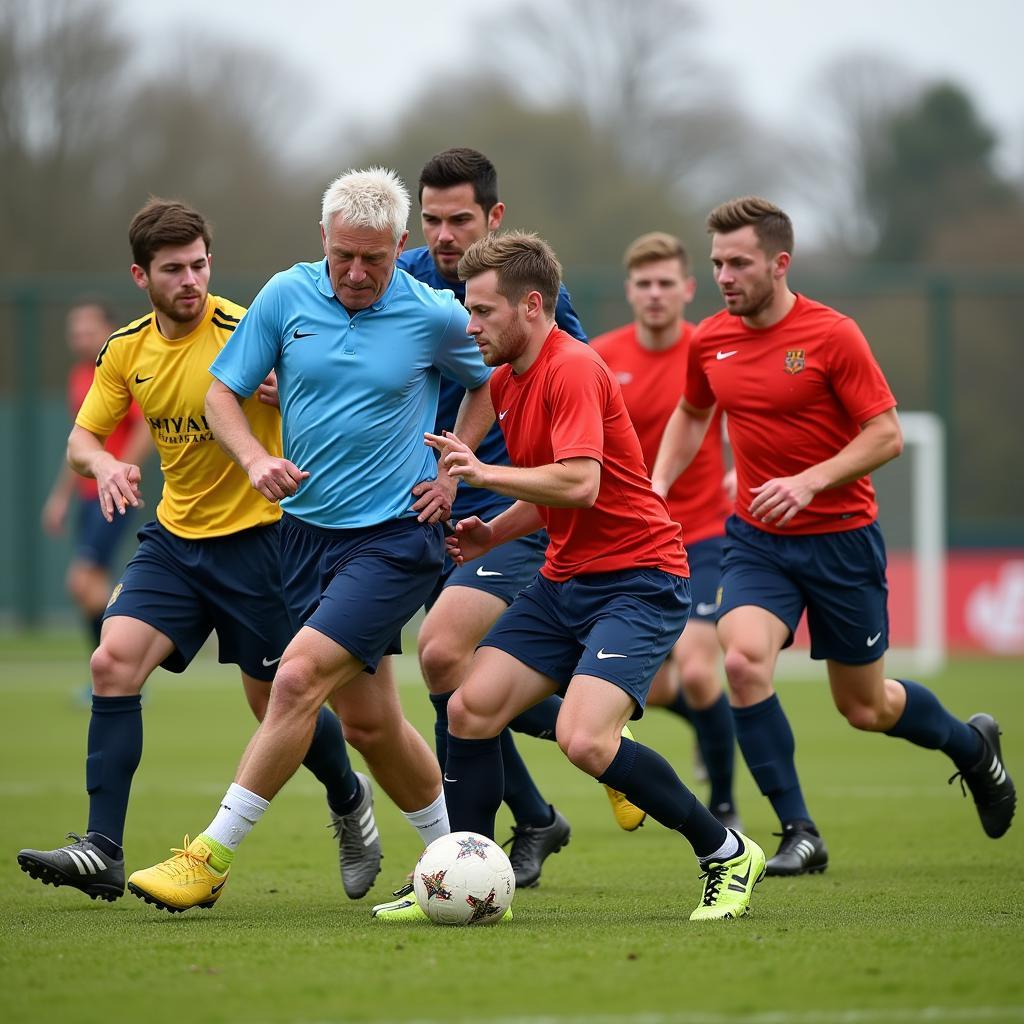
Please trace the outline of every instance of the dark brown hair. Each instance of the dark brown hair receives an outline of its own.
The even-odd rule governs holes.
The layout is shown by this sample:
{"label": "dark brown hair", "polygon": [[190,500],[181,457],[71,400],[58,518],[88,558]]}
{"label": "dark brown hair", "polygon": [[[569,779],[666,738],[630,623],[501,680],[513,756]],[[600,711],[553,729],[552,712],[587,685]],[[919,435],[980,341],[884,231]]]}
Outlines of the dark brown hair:
{"label": "dark brown hair", "polygon": [[134,263],[148,271],[154,255],[161,247],[187,245],[202,237],[208,253],[212,239],[210,228],[203,216],[192,208],[181,202],[151,197],[133,218],[129,228],[129,238]]}
{"label": "dark brown hair", "polygon": [[707,219],[707,229],[709,233],[728,233],[752,225],[761,248],[767,254],[772,256],[780,252],[792,253],[794,245],[793,227],[790,218],[779,207],[767,200],[756,196],[745,196],[724,203],[712,210]]}
{"label": "dark brown hair", "polygon": [[420,174],[418,197],[421,203],[424,187],[449,188],[468,183],[473,186],[474,199],[486,215],[498,201],[497,182],[497,172],[492,162],[479,151],[464,147],[455,147],[438,153],[425,164]]}

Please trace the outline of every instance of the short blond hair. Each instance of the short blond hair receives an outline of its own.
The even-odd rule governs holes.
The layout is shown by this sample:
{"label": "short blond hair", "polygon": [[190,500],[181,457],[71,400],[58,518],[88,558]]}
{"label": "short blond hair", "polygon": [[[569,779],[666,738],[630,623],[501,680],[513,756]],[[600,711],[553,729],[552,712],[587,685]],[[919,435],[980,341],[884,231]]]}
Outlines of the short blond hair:
{"label": "short blond hair", "polygon": [[689,259],[687,251],[681,240],[667,232],[651,232],[640,236],[627,247],[623,259],[625,269],[629,272],[638,267],[651,263],[669,259],[677,259],[685,276],[689,271]]}
{"label": "short blond hair", "polygon": [[486,236],[475,242],[465,253],[458,263],[459,278],[464,281],[492,270],[497,273],[497,291],[511,303],[519,302],[529,291],[537,291],[541,296],[545,314],[553,318],[561,283],[561,266],[553,250],[547,242],[535,233],[516,231],[507,231]]}
{"label": "short blond hair", "polygon": [[350,170],[343,173],[328,186],[323,195],[321,223],[325,232],[329,229],[331,218],[341,216],[345,223],[353,227],[377,230],[390,230],[396,243],[406,230],[410,206],[409,192],[402,180],[394,171],[381,167],[372,167],[364,170]]}

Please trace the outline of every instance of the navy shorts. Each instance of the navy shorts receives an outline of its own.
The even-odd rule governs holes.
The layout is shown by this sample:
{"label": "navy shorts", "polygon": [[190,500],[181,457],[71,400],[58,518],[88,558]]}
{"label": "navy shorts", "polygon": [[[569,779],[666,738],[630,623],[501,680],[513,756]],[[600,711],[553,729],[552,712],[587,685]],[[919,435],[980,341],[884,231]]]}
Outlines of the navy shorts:
{"label": "navy shorts", "polygon": [[218,636],[219,662],[237,664],[246,674],[265,681],[272,680],[281,655],[293,635],[283,601],[279,559],[279,524],[256,527],[222,537],[187,539],[172,534],[155,520],[138,531],[139,547],[114,590],[103,617],[126,616],[146,622],[170,638],[176,649],[162,664],[171,672],[183,672],[214,630]]}
{"label": "navy shorts", "polygon": [[511,605],[518,593],[533,580],[543,563],[548,543],[548,535],[544,530],[507,542],[495,548],[484,557],[459,566],[446,555],[442,574],[426,604],[428,610],[434,605],[443,590],[450,586],[460,586],[482,591],[496,596],[507,605]]}
{"label": "navy shorts", "polygon": [[690,585],[692,604],[690,621],[705,621],[713,626],[717,618],[720,599],[721,567],[722,555],[725,537],[712,537],[686,546],[690,572]]}
{"label": "navy shorts", "polygon": [[79,497],[76,513],[75,534],[72,553],[76,559],[108,570],[113,563],[119,544],[127,529],[133,525],[137,513],[130,505],[124,516],[115,513],[113,521],[108,523],[102,514],[98,499]]}
{"label": "navy shorts", "polygon": [[887,650],[889,626],[887,609],[886,550],[878,523],[852,530],[811,535],[779,535],[760,530],[733,515],[727,521],[727,537],[722,566],[722,596],[718,618],[741,606],[753,605],[768,610],[788,626],[790,634],[784,647],[790,645],[805,607],[811,639],[811,657],[852,665],[872,663]]}
{"label": "navy shorts", "polygon": [[539,575],[522,591],[480,644],[499,649],[556,682],[562,695],[573,677],[582,674],[600,677],[624,690],[636,702],[633,718],[641,717],[651,681],[685,626],[690,607],[689,580],[655,568],[639,568],[620,571],[586,574],[558,583]]}
{"label": "navy shorts", "polygon": [[372,673],[383,655],[401,653],[401,630],[423,604],[436,584],[444,560],[443,530],[439,524],[422,524],[412,517],[389,521],[370,527],[332,530],[305,523],[286,513],[282,519],[281,552],[285,596],[294,632],[304,624],[329,637],[359,659]]}

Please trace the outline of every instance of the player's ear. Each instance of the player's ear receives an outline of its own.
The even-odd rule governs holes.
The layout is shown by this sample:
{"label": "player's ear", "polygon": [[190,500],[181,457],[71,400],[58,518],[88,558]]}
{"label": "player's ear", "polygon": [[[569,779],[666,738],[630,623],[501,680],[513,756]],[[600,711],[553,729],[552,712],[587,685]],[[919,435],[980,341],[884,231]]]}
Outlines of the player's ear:
{"label": "player's ear", "polygon": [[491,208],[487,216],[487,229],[492,232],[499,230],[502,221],[505,209],[505,205],[501,202],[497,202]]}
{"label": "player's ear", "polygon": [[395,257],[396,259],[403,251],[409,236],[409,232],[407,229],[398,241],[396,248]]}
{"label": "player's ear", "polygon": [[130,272],[137,287],[144,290],[148,287],[148,275],[147,271],[137,264],[133,263],[130,268]]}
{"label": "player's ear", "polygon": [[787,273],[791,262],[791,254],[787,252],[783,251],[776,254],[774,258],[774,276],[781,277]]}

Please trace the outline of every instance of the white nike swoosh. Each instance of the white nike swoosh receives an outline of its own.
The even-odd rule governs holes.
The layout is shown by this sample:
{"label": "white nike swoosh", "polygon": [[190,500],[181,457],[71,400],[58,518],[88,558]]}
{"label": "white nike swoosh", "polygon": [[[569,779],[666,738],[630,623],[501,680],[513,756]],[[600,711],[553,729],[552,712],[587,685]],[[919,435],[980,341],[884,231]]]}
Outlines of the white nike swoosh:
{"label": "white nike swoosh", "polygon": [[262,660],[263,667],[270,667],[276,664],[281,660],[281,655],[276,658],[269,661],[265,656]]}
{"label": "white nike swoosh", "polygon": [[728,358],[736,354],[738,350],[733,350],[728,352],[724,352],[720,351],[716,353],[716,359],[720,361]]}
{"label": "white nike swoosh", "polygon": [[599,660],[605,660],[611,658],[627,658],[628,656],[624,654],[614,653],[606,653],[603,648],[598,651],[596,655]]}
{"label": "white nike swoosh", "polygon": [[701,602],[696,605],[695,610],[698,615],[710,615],[718,609],[719,605],[718,603],[705,603]]}
{"label": "white nike swoosh", "polygon": [[500,412],[498,417],[499,421],[503,420],[506,416],[509,410],[504,410],[506,411]]}
{"label": "white nike swoosh", "polygon": [[873,647],[878,640],[879,640],[881,636],[881,632],[879,632],[873,637],[869,637],[866,642],[868,647]]}
{"label": "white nike swoosh", "polygon": [[459,781],[448,777],[446,773],[443,776],[443,781],[451,783],[456,783]]}
{"label": "white nike swoosh", "polygon": [[480,577],[503,576],[504,574],[499,571],[489,571],[480,566],[476,571],[476,575]]}

